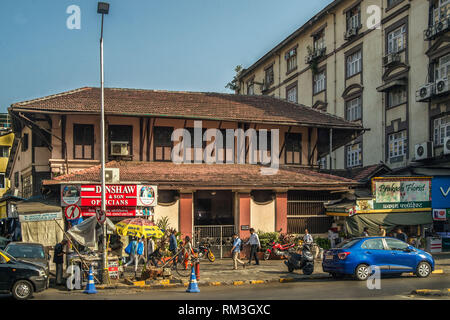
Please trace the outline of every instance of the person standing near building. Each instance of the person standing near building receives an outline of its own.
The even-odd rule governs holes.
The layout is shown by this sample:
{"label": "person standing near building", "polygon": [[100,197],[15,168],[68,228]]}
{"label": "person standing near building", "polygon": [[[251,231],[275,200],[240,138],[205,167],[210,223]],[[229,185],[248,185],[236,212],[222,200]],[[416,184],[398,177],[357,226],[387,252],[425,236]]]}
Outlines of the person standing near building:
{"label": "person standing near building", "polygon": [[380,236],[382,237],[386,237],[386,231],[382,225],[380,225],[379,228]]}
{"label": "person standing near building", "polygon": [[125,250],[126,253],[129,254],[130,260],[125,264],[125,268],[126,267],[130,265],[134,262],[135,264],[135,274],[136,276],[137,268],[137,262],[138,264],[137,257],[137,240],[134,236],[131,241]]}
{"label": "person standing near building", "polygon": [[175,234],[176,234],[176,230],[172,230],[169,240],[169,250],[171,251],[172,255],[172,256],[176,255],[177,251],[177,240]]}
{"label": "person standing near building", "polygon": [[362,237],[369,237],[368,228],[369,227],[364,227]]}
{"label": "person standing near building", "polygon": [[242,240],[238,237],[237,233],[233,234],[233,246],[231,250],[233,260],[233,264],[234,264],[233,270],[237,270],[238,269],[237,264],[238,266],[238,263],[242,264],[245,269],[245,267],[246,263],[243,261],[239,259],[239,253],[240,255]]}
{"label": "person standing near building", "polygon": [[307,244],[311,245],[313,242],[313,238],[311,234],[310,235],[308,229],[305,229],[305,234],[303,238],[304,243]]}
{"label": "person standing near building", "polygon": [[404,234],[401,228],[398,228],[397,231],[396,238],[402,241],[407,242],[408,237],[407,236],[405,233]]}
{"label": "person standing near building", "polygon": [[53,261],[56,265],[56,285],[63,285],[62,281],[63,279],[63,272],[64,256],[65,252],[64,250],[64,246],[66,246],[68,242],[65,238],[60,243],[56,244],[54,248],[54,256]]}
{"label": "person standing near building", "polygon": [[249,261],[248,263],[250,266],[253,256],[255,260],[255,265],[259,265],[259,260],[257,256],[258,249],[261,247],[258,235],[255,232],[253,228],[250,228],[249,230],[251,235],[249,241],[245,244],[250,244],[251,248]]}

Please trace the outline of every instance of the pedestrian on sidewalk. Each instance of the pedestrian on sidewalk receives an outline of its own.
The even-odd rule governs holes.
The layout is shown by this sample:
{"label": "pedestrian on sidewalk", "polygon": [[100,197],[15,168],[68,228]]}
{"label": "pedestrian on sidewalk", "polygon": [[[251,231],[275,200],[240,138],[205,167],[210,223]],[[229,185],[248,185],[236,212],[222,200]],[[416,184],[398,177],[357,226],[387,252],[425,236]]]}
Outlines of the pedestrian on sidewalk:
{"label": "pedestrian on sidewalk", "polygon": [[408,237],[407,236],[405,233],[404,234],[401,228],[398,228],[397,231],[396,238],[402,241],[407,242]]}
{"label": "pedestrian on sidewalk", "polygon": [[125,268],[126,267],[130,265],[134,262],[135,264],[135,275],[136,277],[137,269],[137,239],[134,237],[132,237],[131,242],[130,242],[125,250],[126,253],[130,255],[129,256],[130,260],[125,264]]}
{"label": "pedestrian on sidewalk", "polygon": [[63,239],[60,243],[56,244],[54,248],[54,256],[53,261],[56,265],[56,285],[63,285],[62,281],[63,279],[63,273],[64,255],[65,253],[64,248],[67,244],[69,242],[65,239]]}
{"label": "pedestrian on sidewalk", "polygon": [[310,235],[308,229],[305,229],[305,234],[303,238],[304,243],[307,244],[311,245],[313,242],[313,238],[311,234]]}
{"label": "pedestrian on sidewalk", "polygon": [[233,247],[231,250],[233,261],[234,265],[233,270],[237,270],[238,269],[237,265],[238,263],[242,264],[243,268],[245,268],[246,263],[238,258],[241,251],[241,247],[242,241],[235,232],[235,234],[234,234],[233,235]]}
{"label": "pedestrian on sidewalk", "polygon": [[258,235],[256,234],[254,229],[252,228],[249,229],[251,235],[249,240],[246,244],[246,245],[250,244],[251,248],[249,261],[248,263],[250,266],[253,256],[255,260],[255,265],[259,265],[259,260],[257,256],[258,249],[261,247]]}
{"label": "pedestrian on sidewalk", "polygon": [[174,229],[173,229],[170,236],[169,241],[169,249],[171,252],[173,257],[174,256],[175,256],[177,252],[177,242],[175,234],[176,234],[176,230]]}
{"label": "pedestrian on sidewalk", "polygon": [[137,247],[137,261],[135,269],[137,270],[137,266],[138,266],[141,260],[143,260],[145,265],[146,261],[146,259],[144,255],[144,243],[145,239],[143,235],[142,237],[139,241]]}
{"label": "pedestrian on sidewalk", "polygon": [[154,266],[157,266],[157,262],[155,257],[156,251],[156,247],[154,239],[154,237],[150,237],[148,240],[147,245],[147,263],[151,260]]}

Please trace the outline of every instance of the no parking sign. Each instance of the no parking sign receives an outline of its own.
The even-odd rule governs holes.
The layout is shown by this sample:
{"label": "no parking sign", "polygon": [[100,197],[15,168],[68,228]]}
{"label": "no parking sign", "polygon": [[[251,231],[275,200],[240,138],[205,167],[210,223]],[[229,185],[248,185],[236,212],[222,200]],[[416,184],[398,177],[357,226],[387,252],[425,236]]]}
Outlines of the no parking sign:
{"label": "no parking sign", "polygon": [[76,205],[71,205],[65,208],[65,215],[68,220],[75,220],[80,218],[81,216],[81,208]]}

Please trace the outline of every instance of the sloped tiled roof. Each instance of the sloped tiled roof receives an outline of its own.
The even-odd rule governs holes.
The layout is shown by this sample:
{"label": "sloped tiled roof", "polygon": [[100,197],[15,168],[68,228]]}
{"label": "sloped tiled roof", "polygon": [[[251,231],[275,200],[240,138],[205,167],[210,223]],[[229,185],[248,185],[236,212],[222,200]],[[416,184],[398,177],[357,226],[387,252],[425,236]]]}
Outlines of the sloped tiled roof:
{"label": "sloped tiled roof", "polygon": [[[354,130],[361,131],[364,129],[359,124],[347,121],[339,117],[304,106],[269,96],[252,96],[216,93],[179,92],[131,89],[125,89],[105,88],[105,113],[111,115],[145,116],[232,121],[242,121],[256,123],[263,123],[310,126]],[[31,111],[64,113],[68,112],[79,113],[100,113],[100,88],[87,87],[37,99],[12,104],[10,111]]]}
{"label": "sloped tiled roof", "polygon": [[[275,175],[263,175],[260,170],[263,166],[247,164],[176,164],[169,162],[112,161],[106,164],[106,168],[120,168],[120,183],[138,182],[157,185],[168,188],[192,187],[197,188],[224,188],[233,187],[233,189],[244,188],[294,188],[306,190],[339,189],[357,185],[356,181],[315,171],[302,168],[297,168],[282,166]],[[52,180],[45,180],[43,185],[52,185],[70,183],[100,183],[100,166],[95,166],[88,169],[57,177]]]}

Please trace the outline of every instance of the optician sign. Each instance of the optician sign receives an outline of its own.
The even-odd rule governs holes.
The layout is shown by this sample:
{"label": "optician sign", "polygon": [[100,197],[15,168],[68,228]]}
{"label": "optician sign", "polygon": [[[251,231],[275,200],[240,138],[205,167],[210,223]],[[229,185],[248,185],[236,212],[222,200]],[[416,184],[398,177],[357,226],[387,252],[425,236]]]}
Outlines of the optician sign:
{"label": "optician sign", "polygon": [[375,197],[373,204],[373,208],[376,210],[401,210],[422,209],[431,210],[431,177],[421,177],[401,178],[397,177],[395,178],[373,178],[372,183],[373,193]]}
{"label": "optician sign", "polygon": [[[137,185],[126,184],[122,185],[106,185],[105,189],[106,205],[108,207],[149,207],[157,205],[157,187],[149,185]],[[62,186],[62,195],[61,200],[62,206],[65,206],[75,204],[81,207],[101,207],[101,185],[81,185],[79,195],[75,191],[74,193],[75,187]],[[70,197],[64,195],[72,195]]]}

